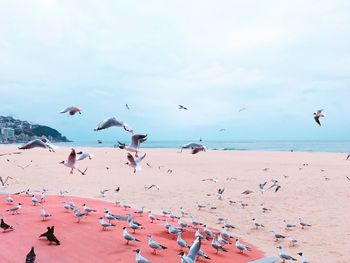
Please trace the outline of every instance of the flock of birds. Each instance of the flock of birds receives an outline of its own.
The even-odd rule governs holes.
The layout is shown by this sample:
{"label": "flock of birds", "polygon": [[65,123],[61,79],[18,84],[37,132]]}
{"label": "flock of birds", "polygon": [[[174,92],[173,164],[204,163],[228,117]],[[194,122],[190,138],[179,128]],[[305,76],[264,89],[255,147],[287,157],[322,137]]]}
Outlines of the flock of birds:
{"label": "flock of birds", "polygon": [[[252,251],[249,247],[240,242],[239,238],[235,238],[230,234],[229,230],[235,228],[226,218],[222,217],[217,218],[223,225],[219,233],[209,229],[206,225],[199,222],[192,217],[190,224],[186,223],[183,218],[189,215],[180,207],[181,216],[176,216],[171,212],[163,210],[162,215],[179,221],[177,226],[170,224],[167,219],[163,219],[165,228],[168,233],[175,237],[177,243],[181,249],[179,256],[182,263],[194,263],[200,257],[206,259],[211,259],[201,248],[201,242],[211,240],[211,246],[215,249],[216,253],[223,252],[228,252],[227,247],[233,239],[236,249],[242,253]],[[133,130],[124,122],[119,120],[115,117],[111,117],[100,122],[94,130],[98,131],[114,127],[119,127],[132,134],[130,144],[123,143],[118,141],[117,147],[127,151],[127,165],[133,168],[134,173],[141,170],[141,164],[147,154],[140,154],[140,145],[148,139],[147,134],[135,134]],[[127,227],[123,227],[122,235],[128,245],[131,242],[142,242],[133,235],[137,229],[142,231],[143,227],[130,213],[126,216],[115,215],[106,210],[103,216],[100,216],[98,221],[103,230],[115,227],[113,221],[118,220],[127,221],[133,233],[130,233]],[[87,152],[77,152],[72,148],[67,159],[59,163],[70,168],[71,175],[75,170],[83,175],[87,172],[87,168],[82,170],[77,167],[77,162],[87,158],[92,159],[93,155]],[[72,211],[78,222],[90,214],[97,211],[84,204],[81,210],[75,205],[73,199],[68,202],[64,202],[63,206],[66,211]],[[45,148],[53,153],[56,147],[47,138],[43,137],[42,138],[33,140],[20,146],[19,149]],[[270,189],[276,192],[282,187],[278,180],[271,180],[271,185],[267,188],[267,181],[260,183],[258,187],[261,194]],[[208,149],[202,144],[193,142],[181,146],[180,153],[184,149],[191,149],[192,155]],[[192,226],[196,229],[194,240],[191,246],[182,238],[182,234],[185,229]],[[150,234],[148,237],[148,246],[152,249],[154,254],[167,248],[158,242]],[[47,228],[47,231],[39,236],[46,238],[50,243],[61,245],[54,233],[54,226]],[[40,197],[37,197],[27,189],[24,194],[31,196],[31,200],[34,206],[42,204],[45,200],[45,188],[41,193]],[[287,238],[290,246],[294,246],[299,242],[290,236],[289,237],[271,230],[275,242]],[[140,249],[135,249],[135,261],[138,263],[148,263],[152,262],[142,255]],[[278,246],[280,259],[284,262],[289,260],[296,261],[296,259],[284,252],[281,246]],[[72,116],[78,113],[81,114],[81,110],[77,107],[72,106],[64,109],[59,113],[67,113]],[[14,214],[18,214],[22,207],[22,203],[19,203],[5,211]],[[207,196],[215,196],[221,201],[226,188],[222,188]],[[26,262],[30,263],[35,262],[35,257],[34,246],[27,255]],[[313,114],[316,124],[321,125],[320,118],[324,117],[321,109]],[[42,206],[40,210],[40,215],[44,221],[52,215]],[[1,223],[0,227],[5,231],[12,231],[14,228],[1,219]],[[252,218],[252,224],[255,229],[264,228],[264,225],[255,218]],[[213,211],[217,208],[211,204],[206,205],[197,203],[198,211],[208,206],[209,211]],[[148,217],[151,223],[160,219],[149,210]],[[284,220],[285,228],[289,230],[298,226],[296,224],[292,224]],[[299,224],[303,229],[311,226],[299,218]],[[159,191],[159,186],[153,184],[148,186],[145,185],[145,191],[156,187]],[[252,189],[247,189],[240,194],[247,195],[254,193]],[[300,251],[299,255],[302,263],[309,263]],[[266,213],[271,210],[260,204],[262,213]],[[14,200],[10,195],[6,199],[7,204],[12,204]],[[144,206],[135,212],[141,216],[144,212]],[[201,181],[208,181],[217,182],[218,178],[208,178]],[[244,208],[249,205],[238,200],[242,208]],[[179,104],[179,110],[189,110],[184,106]],[[100,191],[103,197],[109,189],[105,189]],[[228,200],[230,205],[237,203],[237,201]],[[237,180],[233,177],[229,177],[226,181]],[[124,204],[125,210],[131,206]],[[67,192],[61,191],[60,194],[62,196]],[[204,227],[202,235],[200,227]],[[187,248],[187,254],[182,250]],[[125,108],[130,109],[127,103]],[[241,108],[240,112],[247,108]],[[221,132],[226,129],[220,129]],[[264,171],[269,170],[266,167]]]}

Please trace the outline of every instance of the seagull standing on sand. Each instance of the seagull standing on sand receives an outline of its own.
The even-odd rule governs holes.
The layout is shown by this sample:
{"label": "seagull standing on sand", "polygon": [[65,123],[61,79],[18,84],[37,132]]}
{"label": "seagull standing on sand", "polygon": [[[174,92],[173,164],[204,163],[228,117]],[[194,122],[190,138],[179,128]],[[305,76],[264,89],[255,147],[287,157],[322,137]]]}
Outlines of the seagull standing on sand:
{"label": "seagull standing on sand", "polygon": [[264,227],[264,225],[260,223],[254,218],[253,217],[252,222],[256,229],[258,229],[260,227]]}
{"label": "seagull standing on sand", "polygon": [[105,129],[112,127],[122,127],[124,130],[133,134],[134,132],[133,130],[129,128],[129,126],[125,123],[121,121],[118,121],[115,117],[111,117],[107,119],[106,119],[100,123],[98,125],[94,130],[97,131]]}
{"label": "seagull standing on sand", "polygon": [[297,261],[296,259],[291,256],[287,254],[283,251],[281,246],[276,247],[279,249],[279,256],[282,260],[282,262],[286,262],[284,261],[287,260]]}
{"label": "seagull standing on sand", "polygon": [[311,225],[304,222],[302,218],[299,218],[299,223],[301,226],[303,230],[305,227],[311,227]]}
{"label": "seagull standing on sand", "polygon": [[99,217],[99,223],[102,227],[102,230],[105,230],[109,227],[114,227],[115,225],[104,220],[103,217]]}
{"label": "seagull standing on sand", "polygon": [[72,148],[67,160],[65,161],[60,162],[60,164],[63,164],[68,167],[71,168],[70,174],[73,174],[73,170],[75,169],[79,171],[82,175],[86,175],[85,174],[87,170],[86,168],[85,171],[81,171],[76,165],[76,153],[74,149]]}
{"label": "seagull standing on sand", "polygon": [[237,249],[242,253],[244,252],[242,251],[251,251],[251,248],[248,247],[241,243],[240,242],[238,238],[236,240],[236,244],[235,244]]}
{"label": "seagull standing on sand", "polygon": [[41,209],[40,216],[41,216],[43,221],[44,221],[49,217],[52,215],[48,213],[44,208],[45,207],[41,207]]}
{"label": "seagull standing on sand", "polygon": [[151,263],[151,261],[150,261],[146,258],[141,255],[141,250],[139,249],[137,249],[132,251],[136,252],[136,258],[135,256],[136,263]]}
{"label": "seagull standing on sand", "polygon": [[274,237],[276,242],[280,240],[278,239],[283,239],[286,237],[278,233],[276,233],[276,232],[272,230],[273,231],[269,231],[273,234],[273,238]]}
{"label": "seagull standing on sand", "polygon": [[124,149],[130,152],[134,152],[136,153],[136,157],[139,152],[139,148],[141,143],[145,142],[147,139],[147,134],[136,134],[131,137],[131,144],[128,146],[125,144],[118,141],[118,146],[120,149]]}
{"label": "seagull standing on sand", "polygon": [[135,159],[134,156],[132,156],[129,152],[127,155],[128,162],[126,163],[133,168],[134,168],[134,173],[136,173],[136,171],[140,171],[141,169],[141,161],[145,158],[146,154],[146,153],[142,156]]}
{"label": "seagull standing on sand", "polygon": [[72,116],[76,114],[77,113],[81,114],[81,110],[77,107],[72,106],[68,107],[60,111],[60,113],[68,113],[66,112],[70,113],[68,114]]}
{"label": "seagull standing on sand", "polygon": [[22,207],[22,205],[23,204],[19,203],[17,205],[5,211],[8,212],[12,212],[12,214],[19,214],[18,210],[19,211]]}
{"label": "seagull standing on sand", "polygon": [[291,224],[289,223],[285,220],[283,221],[285,225],[285,229],[289,230],[297,226],[295,224]]}
{"label": "seagull standing on sand", "polygon": [[128,245],[130,241],[142,242],[140,240],[136,239],[133,235],[128,232],[126,227],[123,227],[123,235],[124,239],[128,242],[126,244]]}
{"label": "seagull standing on sand", "polygon": [[297,243],[298,242],[295,238],[294,240],[291,236],[288,236],[288,238],[289,246],[290,246],[294,247]]}
{"label": "seagull standing on sand", "polygon": [[83,204],[83,209],[86,213],[87,215],[91,212],[98,212],[96,210],[89,207],[85,204]]}
{"label": "seagull standing on sand", "polygon": [[153,254],[156,254],[156,250],[163,250],[168,248],[160,244],[156,241],[153,239],[151,235],[148,235],[148,246],[153,249]]}
{"label": "seagull standing on sand", "polygon": [[190,247],[184,239],[182,239],[181,232],[178,232],[177,237],[177,243],[180,247],[182,251],[182,248],[186,248],[189,249]]}
{"label": "seagull standing on sand", "polygon": [[214,249],[216,249],[216,253],[217,255],[219,250],[220,250],[224,252],[228,252],[227,251],[216,239],[216,235],[214,233],[213,238],[211,244]]}

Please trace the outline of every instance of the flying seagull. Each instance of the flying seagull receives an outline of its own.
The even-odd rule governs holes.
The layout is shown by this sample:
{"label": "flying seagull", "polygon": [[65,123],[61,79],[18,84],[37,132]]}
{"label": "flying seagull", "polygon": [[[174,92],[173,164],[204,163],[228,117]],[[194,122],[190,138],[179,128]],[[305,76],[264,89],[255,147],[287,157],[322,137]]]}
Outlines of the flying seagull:
{"label": "flying seagull", "polygon": [[178,105],[180,110],[183,109],[184,110],[188,110],[188,108],[182,105]]}
{"label": "flying seagull", "polygon": [[130,108],[128,104],[125,105],[126,109],[130,110]]}
{"label": "flying seagull", "polygon": [[241,112],[247,109],[244,107],[242,109],[241,107],[238,111],[239,112]]}
{"label": "flying seagull", "polygon": [[128,146],[125,144],[118,141],[118,147],[121,149],[125,149],[130,152],[135,152],[136,154],[137,155],[139,151],[140,144],[146,141],[147,139],[147,134],[136,134],[131,137],[131,144]]}
{"label": "flying seagull", "polygon": [[77,107],[72,106],[68,107],[60,111],[60,113],[68,113],[66,112],[70,113],[68,114],[72,116],[76,114],[77,113],[81,114],[81,110]]}
{"label": "flying seagull", "polygon": [[81,171],[76,165],[76,153],[74,149],[72,148],[67,160],[60,162],[60,164],[63,164],[68,167],[71,168],[70,174],[73,174],[73,170],[75,169],[79,171],[82,175],[86,175],[85,174],[87,170],[87,168],[86,167],[85,171]]}
{"label": "flying seagull", "polygon": [[35,139],[28,142],[24,144],[17,148],[20,149],[27,149],[40,148],[49,149],[50,152],[54,152],[54,148],[56,148],[56,146],[53,146],[47,139],[41,138],[43,139]]}
{"label": "flying seagull", "polygon": [[316,113],[313,113],[314,117],[314,119],[318,125],[319,124],[321,127],[320,118],[323,117],[325,116],[322,114],[323,109],[318,110]]}
{"label": "flying seagull", "polygon": [[127,164],[133,168],[134,168],[134,173],[137,173],[135,172],[141,170],[141,161],[145,158],[146,154],[146,153],[142,156],[135,159],[134,156],[132,156],[129,152],[127,155],[128,162],[125,164]]}
{"label": "flying seagull", "polygon": [[207,150],[206,146],[202,145],[203,144],[193,143],[187,143],[189,144],[182,145],[181,148],[180,152],[182,152],[183,149],[190,149],[193,151],[190,153],[195,154],[201,151],[205,151]]}
{"label": "flying seagull", "polygon": [[133,130],[129,128],[129,126],[125,123],[121,121],[118,121],[115,117],[111,117],[107,119],[106,119],[98,124],[98,126],[93,130],[97,131],[105,129],[112,127],[121,127],[125,130],[133,134],[134,132]]}

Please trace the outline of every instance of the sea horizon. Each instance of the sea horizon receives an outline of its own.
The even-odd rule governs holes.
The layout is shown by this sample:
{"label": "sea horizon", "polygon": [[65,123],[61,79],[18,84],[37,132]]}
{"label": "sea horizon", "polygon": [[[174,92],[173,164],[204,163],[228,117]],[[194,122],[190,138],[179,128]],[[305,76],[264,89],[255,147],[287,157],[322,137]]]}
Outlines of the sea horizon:
{"label": "sea horizon", "polygon": [[[159,140],[155,141],[147,141],[142,144],[143,148],[161,148],[179,149],[181,145],[191,142],[199,143],[205,145],[210,150],[229,150],[236,151],[234,150],[246,151],[284,151],[307,152],[333,152],[346,153],[350,152],[350,140],[231,140],[227,141],[209,140],[200,142],[199,140],[195,141],[179,140]],[[58,146],[87,147],[116,147],[117,141],[103,141],[99,144],[98,141],[75,141],[71,142],[66,142],[54,143]]]}

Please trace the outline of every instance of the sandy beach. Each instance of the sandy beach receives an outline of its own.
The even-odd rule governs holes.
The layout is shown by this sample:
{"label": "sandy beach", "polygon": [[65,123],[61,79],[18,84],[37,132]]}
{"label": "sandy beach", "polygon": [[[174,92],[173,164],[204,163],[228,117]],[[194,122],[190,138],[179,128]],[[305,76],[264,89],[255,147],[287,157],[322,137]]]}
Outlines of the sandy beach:
{"label": "sandy beach", "polygon": [[[47,194],[57,194],[59,190],[66,190],[72,195],[112,201],[123,201],[136,208],[143,206],[155,213],[160,213],[161,209],[171,210],[178,215],[180,207],[200,221],[214,228],[220,228],[216,216],[227,217],[237,228],[231,233],[260,248],[268,256],[278,256],[276,246],[282,245],[286,252],[297,258],[297,253],[302,251],[311,262],[327,262],[344,263],[349,262],[350,232],[350,182],[345,176],[349,176],[350,162],[345,160],[346,155],[339,153],[257,152],[251,151],[208,151],[193,155],[186,151],[180,154],[176,149],[142,149],[147,154],[142,166],[142,171],[134,174],[132,168],[126,165],[126,152],[120,149],[100,148],[76,148],[96,155],[93,159],[78,162],[78,167],[83,170],[88,167],[86,176],[78,173],[69,174],[69,168],[58,163],[67,158],[71,149],[62,147],[51,153],[42,149],[25,150],[18,154],[0,156],[2,178],[9,176],[14,178],[2,192],[16,192],[27,188],[40,190],[44,187],[50,190]],[[278,192],[268,190],[262,195],[259,191],[258,184],[272,179],[278,180],[281,186]],[[287,240],[275,242],[270,230],[291,236],[299,241],[297,246],[289,248]],[[207,208],[197,211],[196,202],[218,206],[215,212],[209,212]],[[18,152],[15,146],[0,146],[0,154]],[[206,194],[212,194],[222,187],[226,188],[222,200]],[[257,218],[266,228],[256,230],[251,223],[251,218]],[[299,217],[313,226],[305,229],[301,229],[298,224]],[[283,219],[298,226],[291,230],[285,230]],[[143,185],[158,184],[161,190],[153,189],[145,190]],[[228,200],[241,201],[249,205],[243,209],[239,203],[230,205]],[[104,199],[99,192],[102,188],[111,189]],[[261,202],[272,211],[263,214],[260,208]],[[218,177],[218,183],[201,180],[211,177]],[[249,188],[255,192],[246,196],[241,193]],[[230,181],[225,179],[232,176],[238,178]],[[119,186],[120,192],[114,191]]]}

